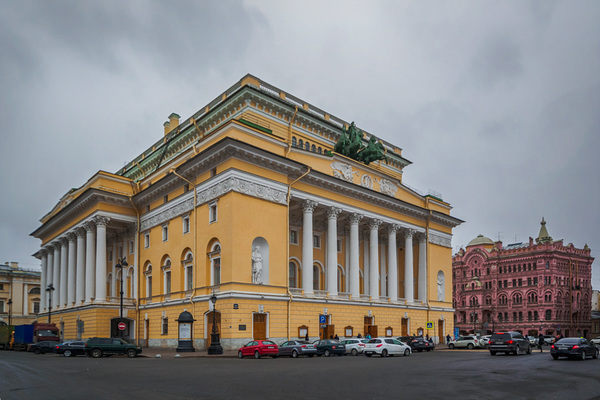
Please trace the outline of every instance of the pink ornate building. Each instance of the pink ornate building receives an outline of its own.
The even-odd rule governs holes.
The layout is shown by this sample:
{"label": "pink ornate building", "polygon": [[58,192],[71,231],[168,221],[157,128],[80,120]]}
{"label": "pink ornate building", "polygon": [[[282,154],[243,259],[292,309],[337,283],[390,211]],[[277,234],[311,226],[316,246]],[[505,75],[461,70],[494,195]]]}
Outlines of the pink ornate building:
{"label": "pink ornate building", "polygon": [[515,330],[532,336],[542,332],[547,335],[582,336],[589,338],[591,329],[591,267],[594,259],[587,244],[579,250],[571,243],[565,246],[562,240],[553,241],[546,228],[546,223],[543,218],[537,239],[529,238],[529,243],[515,243],[503,247],[502,241],[494,242],[481,234],[453,256],[453,303],[455,310],[455,326],[462,334],[473,333],[489,334],[501,330]]}

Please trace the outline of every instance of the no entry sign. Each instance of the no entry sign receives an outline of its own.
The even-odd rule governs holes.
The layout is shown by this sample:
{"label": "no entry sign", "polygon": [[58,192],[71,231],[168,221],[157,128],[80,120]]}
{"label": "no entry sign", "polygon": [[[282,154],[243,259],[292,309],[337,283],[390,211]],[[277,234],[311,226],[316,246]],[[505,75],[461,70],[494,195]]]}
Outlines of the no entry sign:
{"label": "no entry sign", "polygon": [[118,329],[122,331],[126,329],[126,324],[124,322],[120,322],[118,325]]}

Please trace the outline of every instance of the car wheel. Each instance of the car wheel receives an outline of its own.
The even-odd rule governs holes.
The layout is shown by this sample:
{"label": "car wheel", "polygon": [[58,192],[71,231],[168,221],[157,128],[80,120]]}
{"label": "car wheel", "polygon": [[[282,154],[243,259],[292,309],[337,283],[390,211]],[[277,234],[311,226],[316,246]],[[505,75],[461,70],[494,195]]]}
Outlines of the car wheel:
{"label": "car wheel", "polygon": [[292,351],[292,356],[293,358],[297,358],[298,356],[298,352],[295,350]]}
{"label": "car wheel", "polygon": [[558,360],[559,356],[557,355],[552,355],[552,357],[554,360]]}
{"label": "car wheel", "polygon": [[526,355],[527,354],[532,354],[532,349],[530,345],[527,347]]}
{"label": "car wheel", "polygon": [[243,358],[243,353],[240,351],[238,351],[238,358],[241,359]]}
{"label": "car wheel", "polygon": [[259,350],[255,351],[254,356],[255,359],[259,359],[260,357],[259,351],[257,351]]}
{"label": "car wheel", "polygon": [[496,352],[494,351],[490,351],[490,355],[493,356],[497,355],[496,354]]}
{"label": "car wheel", "polygon": [[596,350],[593,355],[593,357],[594,359],[598,359],[599,355],[599,350]]}
{"label": "car wheel", "polygon": [[518,344],[515,349],[514,353],[517,357],[520,353],[520,347]]}
{"label": "car wheel", "polygon": [[404,354],[404,356],[410,356],[410,351],[409,349],[405,349]]}
{"label": "car wheel", "polygon": [[37,348],[34,349],[34,354],[41,354],[41,349]]}
{"label": "car wheel", "polygon": [[131,358],[135,358],[137,355],[137,353],[135,349],[128,349],[126,355],[127,353],[127,357]]}
{"label": "car wheel", "polygon": [[388,355],[388,351],[385,349],[383,349],[381,355],[381,357],[387,357]]}
{"label": "car wheel", "polygon": [[351,353],[353,356],[357,356],[358,354],[358,353],[357,349],[352,349]]}
{"label": "car wheel", "polygon": [[474,347],[474,345],[470,343],[467,345],[467,349],[472,350]]}
{"label": "car wheel", "polygon": [[102,350],[100,349],[94,348],[91,352],[92,357],[97,358],[103,357],[102,356]]}
{"label": "car wheel", "polygon": [[452,344],[449,344],[449,348],[452,349],[456,348],[455,347],[454,344],[450,343]]}
{"label": "car wheel", "polygon": [[72,354],[73,353],[69,350],[65,350],[63,354],[64,354],[65,357],[70,357]]}
{"label": "car wheel", "polygon": [[586,359],[586,355],[585,351],[586,350],[582,351],[581,356],[581,360],[585,361]]}
{"label": "car wheel", "polygon": [[324,352],[324,356],[326,357],[330,357],[331,354],[329,350],[327,348]]}

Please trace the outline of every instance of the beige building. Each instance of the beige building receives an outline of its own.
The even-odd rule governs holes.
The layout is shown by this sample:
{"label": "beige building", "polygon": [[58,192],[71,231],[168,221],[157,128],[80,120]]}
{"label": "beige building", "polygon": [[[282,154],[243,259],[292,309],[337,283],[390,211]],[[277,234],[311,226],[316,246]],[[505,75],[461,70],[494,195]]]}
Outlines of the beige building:
{"label": "beige building", "polygon": [[20,268],[16,262],[8,262],[4,264],[0,264],[0,325],[9,324],[16,325],[32,323],[36,319],[40,309],[40,277],[41,273],[37,271]]}

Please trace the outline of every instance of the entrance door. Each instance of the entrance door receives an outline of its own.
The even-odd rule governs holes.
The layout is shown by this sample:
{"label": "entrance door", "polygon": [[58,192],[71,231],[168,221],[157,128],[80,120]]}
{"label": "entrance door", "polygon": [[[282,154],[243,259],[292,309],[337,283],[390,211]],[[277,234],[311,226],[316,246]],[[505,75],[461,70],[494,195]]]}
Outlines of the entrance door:
{"label": "entrance door", "polygon": [[267,314],[254,314],[253,319],[253,340],[263,340],[267,339],[267,331],[266,326]]}
{"label": "entrance door", "polygon": [[329,339],[335,336],[335,326],[333,325],[329,325],[329,324],[325,326],[325,328],[320,329],[320,338],[323,339]]}
{"label": "entrance door", "polygon": [[144,324],[144,346],[147,347],[149,346],[149,335],[150,325],[150,321],[149,319],[145,319]]}
{"label": "entrance door", "polygon": [[445,342],[444,327],[444,320],[438,320],[438,343],[441,344]]}
{"label": "entrance door", "polygon": [[402,318],[401,323],[401,336],[408,336],[408,319],[406,318]]}
{"label": "entrance door", "polygon": [[211,335],[213,328],[213,318],[215,319],[216,323],[216,328],[218,333],[221,334],[221,315],[219,312],[215,313],[216,312],[212,311],[207,314],[207,332],[206,345],[207,349],[210,346],[211,342]]}
{"label": "entrance door", "polygon": [[[364,316],[364,336],[367,336],[365,335],[370,334],[370,326],[374,325],[373,324],[373,317],[366,316],[365,318]],[[372,335],[371,335],[371,337],[376,337]]]}
{"label": "entrance door", "polygon": [[373,338],[378,337],[378,327],[375,325],[370,325],[368,328],[368,332],[371,337]]}

